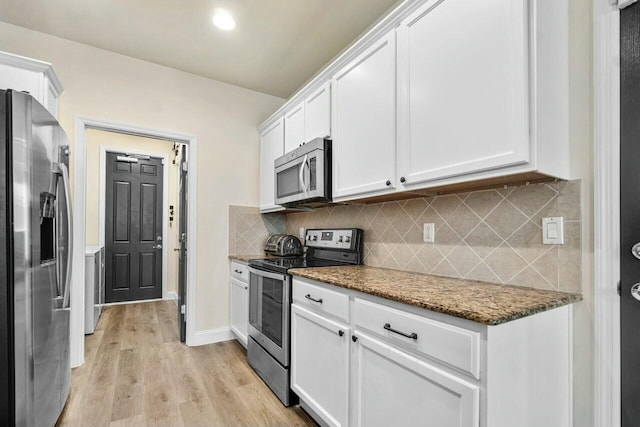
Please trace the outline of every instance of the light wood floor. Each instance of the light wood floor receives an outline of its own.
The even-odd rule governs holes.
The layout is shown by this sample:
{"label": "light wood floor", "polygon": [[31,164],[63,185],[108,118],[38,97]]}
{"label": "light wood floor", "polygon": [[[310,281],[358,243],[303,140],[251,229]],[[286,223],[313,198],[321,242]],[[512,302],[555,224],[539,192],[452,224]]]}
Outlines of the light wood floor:
{"label": "light wood floor", "polygon": [[187,347],[178,341],[175,303],[170,301],[154,302],[106,307],[94,334],[86,337],[85,352],[85,364],[73,370],[71,395],[58,423],[58,427],[71,426],[85,427],[98,426],[118,427],[125,426],[166,426],[170,427],[213,426],[310,426],[316,425],[300,408],[285,408],[249,366],[246,361],[246,352],[237,342],[233,341],[197,347]]}

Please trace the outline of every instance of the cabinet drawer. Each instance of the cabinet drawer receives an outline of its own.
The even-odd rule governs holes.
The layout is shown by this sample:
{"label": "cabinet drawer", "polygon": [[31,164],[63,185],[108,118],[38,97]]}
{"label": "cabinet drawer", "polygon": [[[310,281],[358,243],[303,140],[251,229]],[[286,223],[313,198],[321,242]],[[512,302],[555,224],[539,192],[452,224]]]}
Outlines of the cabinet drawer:
{"label": "cabinet drawer", "polygon": [[379,304],[357,298],[354,302],[354,319],[356,327],[368,330],[385,337],[394,344],[404,347],[423,354],[471,375],[478,379],[480,378],[480,346],[481,338],[479,333],[415,315]]}
{"label": "cabinet drawer", "polygon": [[231,277],[242,281],[248,283],[249,277],[248,269],[247,265],[231,261]]}
{"label": "cabinet drawer", "polygon": [[330,314],[349,323],[349,297],[347,294],[332,290],[303,281],[294,278],[293,283],[293,301],[305,307],[310,307],[321,312]]}

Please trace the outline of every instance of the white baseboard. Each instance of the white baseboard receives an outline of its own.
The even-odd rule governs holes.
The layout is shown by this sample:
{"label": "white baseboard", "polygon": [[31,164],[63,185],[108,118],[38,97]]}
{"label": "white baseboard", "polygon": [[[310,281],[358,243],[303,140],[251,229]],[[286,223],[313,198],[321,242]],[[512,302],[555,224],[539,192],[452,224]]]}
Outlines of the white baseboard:
{"label": "white baseboard", "polygon": [[193,341],[186,343],[190,346],[198,346],[232,340],[236,338],[229,327],[224,327],[213,329],[200,331],[196,331]]}
{"label": "white baseboard", "polygon": [[166,300],[172,300],[176,302],[177,304],[178,300],[178,296],[177,293],[173,291],[169,291],[167,294]]}
{"label": "white baseboard", "polygon": [[162,301],[162,299],[161,298],[157,298],[155,299],[137,300],[129,301],[125,301],[109,303],[104,303],[103,306],[111,306],[124,305],[135,304],[148,303]]}

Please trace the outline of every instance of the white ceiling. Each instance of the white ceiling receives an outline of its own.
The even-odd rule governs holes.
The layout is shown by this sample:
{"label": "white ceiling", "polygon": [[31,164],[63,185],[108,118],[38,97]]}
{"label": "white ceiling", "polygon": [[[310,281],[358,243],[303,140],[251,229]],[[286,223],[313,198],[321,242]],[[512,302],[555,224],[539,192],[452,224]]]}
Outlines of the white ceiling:
{"label": "white ceiling", "polygon": [[[0,21],[16,25],[211,78],[280,97],[287,98],[330,60],[395,4],[398,0],[0,0]],[[237,23],[236,29],[230,32],[223,32],[212,25],[211,19],[215,8],[223,8],[231,12]]]}

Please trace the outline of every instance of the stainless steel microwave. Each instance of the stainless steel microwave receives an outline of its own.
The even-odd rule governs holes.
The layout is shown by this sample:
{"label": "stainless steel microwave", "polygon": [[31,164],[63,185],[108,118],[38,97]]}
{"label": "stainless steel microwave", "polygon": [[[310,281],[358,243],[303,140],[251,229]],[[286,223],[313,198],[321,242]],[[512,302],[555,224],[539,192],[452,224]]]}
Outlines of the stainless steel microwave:
{"label": "stainless steel microwave", "polygon": [[317,138],[305,144],[275,160],[275,203],[287,207],[316,207],[331,202],[331,140]]}

